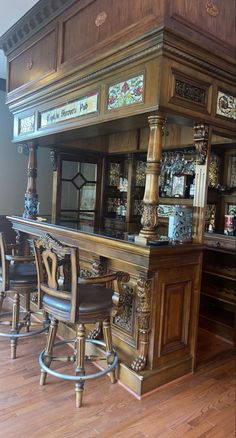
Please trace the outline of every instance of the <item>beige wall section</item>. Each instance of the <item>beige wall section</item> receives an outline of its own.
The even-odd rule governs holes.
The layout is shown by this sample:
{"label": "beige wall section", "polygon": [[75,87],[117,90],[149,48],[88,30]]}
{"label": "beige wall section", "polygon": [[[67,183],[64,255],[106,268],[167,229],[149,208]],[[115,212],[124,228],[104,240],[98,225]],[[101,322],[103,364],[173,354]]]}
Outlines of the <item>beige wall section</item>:
{"label": "beige wall section", "polygon": [[[23,154],[19,154],[17,150],[17,145],[15,145],[11,142],[13,130],[13,119],[5,103],[5,92],[0,91],[0,215],[6,215],[11,214],[22,215],[24,202],[24,194],[26,189],[27,179],[27,165],[28,157]],[[39,196],[40,206],[40,214],[51,214],[52,182],[52,170],[49,158],[49,150],[41,148],[38,151],[38,177],[37,188]]]}

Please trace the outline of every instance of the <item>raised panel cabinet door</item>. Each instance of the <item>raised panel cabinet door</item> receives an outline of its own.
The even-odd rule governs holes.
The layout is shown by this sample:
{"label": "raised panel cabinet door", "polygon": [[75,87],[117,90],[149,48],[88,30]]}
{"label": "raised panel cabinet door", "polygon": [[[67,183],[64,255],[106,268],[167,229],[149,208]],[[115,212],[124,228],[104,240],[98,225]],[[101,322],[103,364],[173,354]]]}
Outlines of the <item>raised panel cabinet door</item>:
{"label": "raised panel cabinet door", "polygon": [[188,345],[190,314],[191,290],[191,281],[180,281],[163,285],[161,297],[161,309],[162,315],[160,329],[159,356],[183,348]]}
{"label": "raised panel cabinet door", "polygon": [[198,321],[199,303],[200,296],[199,285],[199,266],[188,262],[188,258],[183,257],[183,259],[172,261],[167,269],[162,269],[159,273],[155,275],[154,287],[153,291],[156,297],[156,304],[153,310],[154,314],[155,324],[152,329],[155,331],[155,338],[153,356],[153,362],[154,366],[164,366],[174,362],[178,363],[183,360],[193,362],[195,356],[196,338]]}
{"label": "raised panel cabinet door", "polygon": [[153,2],[153,0],[96,0],[89,0],[82,9],[80,4],[66,14],[62,23],[62,49],[61,62],[62,64],[74,58],[82,57],[85,54],[97,53],[97,49],[101,47],[101,43],[107,46],[115,40],[118,44],[120,41],[119,33],[128,28],[130,29],[128,39],[131,39],[135,33],[134,28],[139,27],[138,35],[142,33],[147,29],[142,30],[142,25],[147,26],[147,23],[153,22],[152,27],[153,27],[156,19],[160,20],[162,13],[162,2]]}
{"label": "raised panel cabinet door", "polygon": [[27,48],[9,59],[9,92],[21,86],[36,80],[38,80],[50,73],[55,71],[56,67],[56,31],[54,29],[33,43]]}

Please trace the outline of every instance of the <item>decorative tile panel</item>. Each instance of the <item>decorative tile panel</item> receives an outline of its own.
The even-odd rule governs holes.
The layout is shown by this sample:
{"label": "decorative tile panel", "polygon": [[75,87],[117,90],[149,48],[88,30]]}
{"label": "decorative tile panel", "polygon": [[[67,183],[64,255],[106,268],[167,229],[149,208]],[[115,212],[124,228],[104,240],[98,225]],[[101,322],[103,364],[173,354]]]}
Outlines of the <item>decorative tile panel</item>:
{"label": "decorative tile panel", "polygon": [[41,113],[41,120],[40,127],[45,128],[55,124],[61,122],[96,112],[97,112],[98,108],[98,93],[94,93],[87,96],[82,97],[78,99],[55,108],[45,111]]}
{"label": "decorative tile panel", "polygon": [[18,131],[19,135],[30,133],[34,132],[35,128],[35,116],[33,113],[32,115],[19,119],[19,129]]}
{"label": "decorative tile panel", "polygon": [[225,117],[232,119],[236,119],[236,97],[233,96],[225,93],[221,91],[218,91],[217,100],[217,105],[216,114]]}
{"label": "decorative tile panel", "polygon": [[144,90],[144,74],[128,79],[127,80],[113,85],[108,88],[108,110],[130,105],[137,103],[143,102]]}

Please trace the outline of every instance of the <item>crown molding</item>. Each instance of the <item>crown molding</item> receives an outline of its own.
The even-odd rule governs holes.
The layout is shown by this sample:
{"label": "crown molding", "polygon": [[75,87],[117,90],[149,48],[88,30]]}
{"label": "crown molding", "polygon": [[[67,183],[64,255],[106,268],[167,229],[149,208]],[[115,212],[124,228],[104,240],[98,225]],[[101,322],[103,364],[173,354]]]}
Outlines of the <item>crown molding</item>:
{"label": "crown molding", "polygon": [[67,9],[79,0],[40,0],[19,20],[7,31],[1,36],[0,41],[0,47],[4,52],[7,57],[10,53],[43,28]]}

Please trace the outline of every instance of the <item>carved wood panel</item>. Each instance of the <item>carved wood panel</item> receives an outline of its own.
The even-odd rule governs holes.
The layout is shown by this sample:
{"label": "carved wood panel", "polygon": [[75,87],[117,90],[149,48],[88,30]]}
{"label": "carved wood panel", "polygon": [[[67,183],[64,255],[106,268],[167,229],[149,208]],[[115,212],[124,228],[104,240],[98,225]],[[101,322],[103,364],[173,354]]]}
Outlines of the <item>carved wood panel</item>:
{"label": "carved wood panel", "polygon": [[170,7],[171,5],[171,16],[181,25],[187,25],[189,30],[189,36],[191,37],[192,32],[195,30],[209,36],[211,35],[216,38],[221,40],[233,46],[235,31],[235,26],[234,22],[235,18],[235,4],[234,0],[227,0],[227,2],[223,2],[220,0],[199,0],[194,2],[187,0],[171,0]]}
{"label": "carved wood panel", "polygon": [[87,0],[85,5],[81,9],[81,3],[68,12],[64,19],[62,25],[62,49],[61,64],[76,57],[81,57],[86,52],[90,52],[97,53],[95,47],[100,46],[104,42],[116,39],[120,41],[119,33],[130,27],[129,37],[130,39],[130,32],[134,32],[134,27],[140,27],[142,22],[144,27],[148,22],[153,21],[154,27],[154,21],[158,16],[158,20],[162,14],[161,10],[162,4],[148,0],[144,2],[141,0],[130,1],[124,0],[98,0]]}
{"label": "carved wood panel", "polygon": [[9,92],[29,82],[40,79],[45,75],[54,71],[56,67],[56,61],[55,57],[56,49],[56,32],[54,28],[48,33],[42,36],[21,52],[9,59]]}

